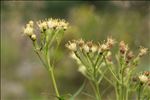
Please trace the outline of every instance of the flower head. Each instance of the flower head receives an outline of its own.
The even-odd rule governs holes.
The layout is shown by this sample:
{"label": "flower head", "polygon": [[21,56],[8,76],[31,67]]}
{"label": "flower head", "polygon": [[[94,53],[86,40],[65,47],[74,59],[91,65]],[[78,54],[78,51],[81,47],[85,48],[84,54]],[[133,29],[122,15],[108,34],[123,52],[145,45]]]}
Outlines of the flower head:
{"label": "flower head", "polygon": [[38,22],[37,23],[37,24],[39,27],[41,31],[45,30],[49,27],[48,26],[46,21],[40,21]]}
{"label": "flower head", "polygon": [[67,48],[72,51],[77,51],[77,47],[76,42],[72,41],[73,42],[69,41],[66,45]]}
{"label": "flower head", "polygon": [[108,44],[102,44],[100,48],[101,48],[102,51],[107,51],[109,49],[107,45]]}
{"label": "flower head", "polygon": [[120,47],[120,53],[123,54],[128,51],[128,45],[124,43],[126,42],[122,41],[121,41],[119,45]]}
{"label": "flower head", "polygon": [[140,51],[139,56],[141,57],[145,55],[146,55],[147,51],[148,53],[148,48],[140,47]]}
{"label": "flower head", "polygon": [[87,53],[91,50],[90,49],[88,45],[86,44],[83,46],[83,50]]}
{"label": "flower head", "polygon": [[140,82],[145,83],[148,81],[148,77],[145,75],[141,75],[137,78],[139,78]]}
{"label": "flower head", "polygon": [[126,56],[127,58],[127,60],[131,60],[134,56],[132,51],[129,51]]}
{"label": "flower head", "polygon": [[106,45],[107,45],[110,50],[112,47],[116,42],[115,40],[110,37],[108,37],[107,40]]}
{"label": "flower head", "polygon": [[24,34],[28,35],[26,36],[31,36],[33,33],[33,21],[29,21],[28,25],[27,23],[26,26],[24,29]]}

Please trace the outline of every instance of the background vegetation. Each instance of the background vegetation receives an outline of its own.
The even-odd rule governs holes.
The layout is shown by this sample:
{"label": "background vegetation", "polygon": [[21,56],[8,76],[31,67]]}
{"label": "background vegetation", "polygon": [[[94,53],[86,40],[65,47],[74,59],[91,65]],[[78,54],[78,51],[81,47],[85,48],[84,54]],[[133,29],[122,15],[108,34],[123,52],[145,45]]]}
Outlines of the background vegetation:
{"label": "background vegetation", "polygon": [[[2,1],[1,4],[1,68],[1,99],[4,100],[51,100],[54,94],[51,86],[49,77],[46,71],[35,54],[33,50],[31,42],[27,38],[22,35],[22,31],[25,24],[30,20],[38,20],[47,18],[51,17],[56,18],[63,18],[67,20],[70,24],[70,28],[65,35],[60,48],[56,54],[57,62],[54,64],[57,66],[55,71],[57,79],[58,85],[62,94],[73,93],[77,90],[82,83],[84,78],[77,70],[77,65],[74,60],[70,59],[68,52],[64,45],[68,40],[82,38],[88,40],[103,41],[109,35],[118,40],[118,41],[123,40],[128,43],[132,50],[136,52],[140,45],[150,48],[150,3],[147,1],[104,1],[53,1]],[[139,70],[150,70],[150,55],[147,55],[142,61],[139,66]],[[106,95],[103,96],[104,99],[108,100],[108,96],[113,95],[113,92],[111,86],[106,91]],[[77,100],[88,100],[85,95],[81,94]],[[101,85],[105,90],[109,84],[104,81]],[[88,91],[90,93],[93,91],[89,91],[89,89],[88,85],[84,91]]]}

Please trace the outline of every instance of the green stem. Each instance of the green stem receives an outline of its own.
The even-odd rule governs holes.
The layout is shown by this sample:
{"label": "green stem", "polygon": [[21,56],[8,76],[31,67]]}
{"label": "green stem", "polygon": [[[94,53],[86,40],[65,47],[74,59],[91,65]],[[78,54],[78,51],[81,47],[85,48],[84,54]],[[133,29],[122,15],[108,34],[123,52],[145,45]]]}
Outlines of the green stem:
{"label": "green stem", "polygon": [[56,81],[54,75],[54,71],[52,67],[50,70],[49,70],[52,81],[55,92],[57,97],[61,97],[60,96],[57,86]]}
{"label": "green stem", "polygon": [[138,100],[141,100],[141,84],[139,84],[138,93]]}
{"label": "green stem", "polygon": [[97,100],[101,100],[101,97],[99,89],[99,86],[96,82],[95,84],[96,92]]}
{"label": "green stem", "polygon": [[54,70],[52,66],[50,64],[50,59],[49,55],[48,46],[46,52],[46,57],[47,61],[50,74],[52,81],[53,86],[57,97],[60,97],[59,93],[56,82],[54,75]]}
{"label": "green stem", "polygon": [[97,100],[101,100],[101,97],[98,84],[94,82],[90,82],[90,84],[92,87],[95,93],[96,99]]}

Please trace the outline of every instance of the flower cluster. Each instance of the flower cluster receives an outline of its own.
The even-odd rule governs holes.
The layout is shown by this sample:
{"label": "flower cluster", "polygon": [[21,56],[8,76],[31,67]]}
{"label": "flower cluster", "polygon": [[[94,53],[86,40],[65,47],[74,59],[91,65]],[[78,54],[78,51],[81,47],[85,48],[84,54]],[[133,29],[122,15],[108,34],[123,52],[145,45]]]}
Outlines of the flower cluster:
{"label": "flower cluster", "polygon": [[[59,45],[66,29],[68,28],[68,24],[65,20],[55,19],[49,18],[51,19],[46,20],[38,21],[35,26],[33,21],[29,21],[26,25],[24,29],[24,34],[30,38],[32,40],[35,53],[36,53],[43,65],[48,71],[50,75],[52,80],[52,84],[55,90],[56,98],[57,96],[60,100],[61,98],[61,97],[57,88],[57,86],[54,75],[54,65],[50,62],[55,62],[50,60],[52,60],[55,58],[53,57],[55,53],[56,52]],[[37,39],[36,32],[39,32],[40,30],[40,37],[39,35]],[[38,29],[38,31],[35,30]],[[58,43],[55,43],[56,42]],[[51,47],[52,46],[54,47]]]}
{"label": "flower cluster", "polygon": [[93,41],[88,41],[86,42],[81,39],[79,40],[75,40],[69,41],[66,45],[66,46],[69,50],[74,51],[74,52],[78,50],[82,50],[87,53],[92,53],[99,52],[97,53],[106,51],[110,50],[115,43],[115,40],[111,38],[108,38],[106,43],[104,43],[100,45],[100,43],[96,43],[98,44],[91,42]]}
{"label": "flower cluster", "polygon": [[[26,23],[26,27],[24,29],[24,34],[26,35],[33,41],[34,45],[37,44],[36,41],[37,37],[35,33],[36,28],[37,29],[40,30],[41,34],[40,35],[40,42],[41,48],[45,47],[52,43],[52,42],[60,37],[61,38],[64,32],[68,27],[68,23],[64,20],[56,19],[49,18],[51,19],[39,21],[38,20],[37,25],[36,24],[35,26],[33,21],[29,21],[27,25]],[[35,27],[38,26],[38,28]],[[59,41],[60,43],[60,40]]]}
{"label": "flower cluster", "polygon": [[136,81],[139,82],[141,83],[139,84],[144,84],[150,86],[150,71],[145,71],[141,73],[137,76],[139,77],[136,77]]}
{"label": "flower cluster", "polygon": [[70,41],[66,44],[66,46],[71,52],[71,56],[76,60],[79,65],[79,71],[87,77],[91,79],[92,79],[92,74],[97,73],[97,75],[101,64],[101,60],[104,58],[102,57],[106,58],[107,61],[111,62],[111,52],[108,51],[113,47],[114,43],[115,45],[115,40],[110,37],[108,37],[106,42],[102,44],[98,43],[94,43],[93,41],[88,41],[86,42],[82,39],[78,40],[74,40]]}
{"label": "flower cluster", "polygon": [[33,41],[36,40],[36,35],[34,34],[34,30],[33,25],[34,27],[34,22],[33,21],[29,21],[28,25],[27,23],[26,26],[24,29],[24,34],[30,37]]}
{"label": "flower cluster", "polygon": [[43,31],[47,29],[62,30],[60,29],[65,30],[68,28],[68,24],[65,20],[55,19],[49,18],[51,19],[40,21],[37,22],[37,23],[41,31]]}

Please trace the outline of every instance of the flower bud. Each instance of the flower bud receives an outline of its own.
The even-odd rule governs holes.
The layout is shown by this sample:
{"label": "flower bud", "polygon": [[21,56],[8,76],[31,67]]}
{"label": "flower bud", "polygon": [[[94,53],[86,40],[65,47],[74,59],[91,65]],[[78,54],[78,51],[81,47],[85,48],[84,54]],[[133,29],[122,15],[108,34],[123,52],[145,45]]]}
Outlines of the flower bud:
{"label": "flower bud", "polygon": [[34,22],[32,20],[30,22],[29,20],[29,24],[32,28],[34,24]]}
{"label": "flower bud", "polygon": [[34,42],[36,40],[36,36],[37,35],[33,34],[32,33],[31,38]]}

